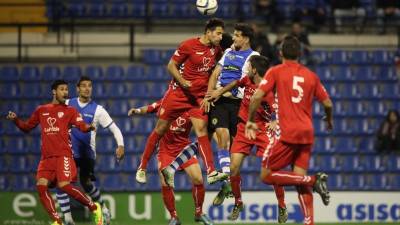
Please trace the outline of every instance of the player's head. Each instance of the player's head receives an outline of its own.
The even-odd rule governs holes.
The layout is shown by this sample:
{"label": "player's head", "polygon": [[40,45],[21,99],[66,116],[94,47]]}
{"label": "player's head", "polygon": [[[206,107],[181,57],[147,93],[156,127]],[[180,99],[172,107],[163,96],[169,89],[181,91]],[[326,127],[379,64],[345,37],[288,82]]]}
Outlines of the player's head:
{"label": "player's head", "polygon": [[82,76],[77,83],[77,88],[78,96],[82,98],[88,99],[91,98],[92,92],[92,81],[89,77],[85,76]]}
{"label": "player's head", "polygon": [[291,60],[297,60],[301,55],[301,47],[300,43],[296,37],[291,35],[289,35],[284,38],[281,45],[281,54],[284,59]]}
{"label": "player's head", "polygon": [[225,26],[223,20],[216,18],[212,18],[208,20],[205,26],[205,32],[204,30],[205,37],[209,40],[211,44],[217,46],[219,45],[221,40],[222,40],[222,35],[224,32],[224,28]]}
{"label": "player's head", "polygon": [[64,104],[66,100],[68,97],[68,84],[66,81],[62,80],[56,80],[52,83],[51,87],[53,95],[53,100],[55,100],[60,103]]}
{"label": "player's head", "polygon": [[391,123],[396,123],[399,119],[399,112],[396,110],[392,109],[391,111],[390,109],[387,115],[386,120]]}
{"label": "player's head", "polygon": [[234,28],[234,32],[233,39],[236,50],[239,50],[244,47],[247,48],[251,47],[250,46],[250,44],[254,36],[254,32],[252,28],[249,24],[243,23],[237,23]]}
{"label": "player's head", "polygon": [[227,48],[230,48],[233,43],[233,39],[232,36],[228,33],[223,33],[221,43],[220,41],[220,46],[224,52]]}
{"label": "player's head", "polygon": [[253,76],[258,76],[261,78],[263,77],[269,67],[270,63],[268,58],[264,56],[256,55],[254,55],[249,58],[249,65],[248,70],[249,68],[249,72],[248,76],[251,78],[255,77]]}

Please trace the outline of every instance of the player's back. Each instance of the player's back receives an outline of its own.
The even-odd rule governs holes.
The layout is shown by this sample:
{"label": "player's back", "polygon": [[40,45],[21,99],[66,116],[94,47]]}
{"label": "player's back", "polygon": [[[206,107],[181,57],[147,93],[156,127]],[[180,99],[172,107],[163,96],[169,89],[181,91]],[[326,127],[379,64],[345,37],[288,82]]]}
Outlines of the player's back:
{"label": "player's back", "polygon": [[277,113],[280,127],[282,131],[282,140],[290,143],[301,144],[309,144],[313,142],[314,134],[312,119],[312,105],[314,96],[317,96],[319,100],[323,100],[324,96],[327,96],[325,90],[322,86],[318,77],[314,73],[304,66],[294,61],[287,61],[272,68],[266,74],[267,83],[271,81],[267,79],[270,72],[270,78],[274,79],[276,90],[277,100],[278,106]]}

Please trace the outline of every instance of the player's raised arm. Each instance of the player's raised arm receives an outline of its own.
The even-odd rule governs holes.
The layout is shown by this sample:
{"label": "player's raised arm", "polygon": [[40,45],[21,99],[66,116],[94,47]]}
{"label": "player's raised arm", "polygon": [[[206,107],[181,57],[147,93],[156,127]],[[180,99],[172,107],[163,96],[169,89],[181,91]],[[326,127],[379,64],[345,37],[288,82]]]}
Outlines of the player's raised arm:
{"label": "player's raised arm", "polygon": [[39,123],[39,116],[38,109],[36,109],[31,116],[26,122],[18,118],[18,117],[15,112],[9,111],[7,118],[8,120],[12,120],[20,130],[27,133],[28,132],[36,127]]}
{"label": "player's raised arm", "polygon": [[332,114],[333,108],[333,104],[326,90],[318,78],[317,83],[317,84],[314,95],[319,100],[317,101],[321,102],[324,108],[325,114],[324,120],[326,121],[327,125],[327,130],[330,131],[333,129],[333,112]]}
{"label": "player's raised arm", "polygon": [[146,105],[139,108],[131,108],[128,113],[128,116],[133,116],[135,114],[141,114],[156,113],[159,109],[160,108],[162,99],[159,100],[149,105]]}

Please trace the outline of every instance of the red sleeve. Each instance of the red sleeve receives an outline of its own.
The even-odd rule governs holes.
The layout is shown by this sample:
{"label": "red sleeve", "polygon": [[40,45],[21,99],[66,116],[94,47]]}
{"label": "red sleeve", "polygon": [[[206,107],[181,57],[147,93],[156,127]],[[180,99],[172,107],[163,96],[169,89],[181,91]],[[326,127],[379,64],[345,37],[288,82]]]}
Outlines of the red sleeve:
{"label": "red sleeve", "polygon": [[265,94],[266,93],[272,92],[275,86],[275,77],[273,71],[275,70],[269,69],[266,73],[264,77],[264,78],[259,85],[258,89],[262,90]]}
{"label": "red sleeve", "polygon": [[246,86],[246,84],[249,79],[247,75],[243,76],[240,80],[239,78],[237,85],[238,87],[242,87]]}
{"label": "red sleeve", "polygon": [[318,77],[317,80],[317,85],[315,91],[315,96],[317,99],[317,100],[321,102],[329,98],[329,94],[327,92],[325,88],[320,81]]}
{"label": "red sleeve", "polygon": [[159,101],[153,103],[147,106],[147,110],[146,113],[154,113],[158,112],[159,109],[161,105],[161,101],[163,100],[159,100]]}
{"label": "red sleeve", "polygon": [[90,125],[84,122],[81,116],[75,108],[70,107],[70,108],[72,115],[69,123],[79,129],[80,131],[85,132],[89,132]]}
{"label": "red sleeve", "polygon": [[17,117],[15,121],[14,121],[17,127],[24,132],[28,132],[33,129],[40,123],[39,116],[40,115],[39,110],[41,108],[37,107],[29,119],[25,122]]}
{"label": "red sleeve", "polygon": [[189,41],[186,41],[182,43],[181,44],[178,48],[174,53],[174,54],[171,59],[180,64],[184,63],[185,61],[189,56],[191,51],[190,47],[190,43],[187,42]]}

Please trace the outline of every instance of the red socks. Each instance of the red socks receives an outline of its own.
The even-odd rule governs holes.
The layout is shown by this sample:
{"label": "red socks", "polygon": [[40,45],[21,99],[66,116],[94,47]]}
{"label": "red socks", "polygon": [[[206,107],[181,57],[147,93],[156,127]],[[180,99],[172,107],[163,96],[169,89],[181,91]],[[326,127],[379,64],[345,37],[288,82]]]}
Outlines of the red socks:
{"label": "red socks", "polygon": [[195,205],[195,215],[198,216],[202,215],[202,208],[205,196],[205,191],[204,186],[203,184],[199,184],[197,185],[193,185],[192,190],[192,194]]}
{"label": "red socks", "polygon": [[165,207],[166,207],[170,214],[171,218],[176,218],[177,216],[177,214],[175,206],[175,202],[174,193],[172,188],[168,186],[162,186],[162,195]]}
{"label": "red socks", "polygon": [[86,206],[92,211],[96,210],[97,208],[97,207],[90,198],[89,198],[81,191],[76,187],[70,184],[69,184],[59,188],[64,192],[68,194],[68,195],[76,200],[82,204]]}
{"label": "red socks", "polygon": [[230,179],[232,190],[233,194],[235,198],[235,203],[236,205],[240,205],[243,204],[241,197],[241,179],[240,175],[236,175],[238,176],[231,176]]}
{"label": "red socks", "polygon": [[150,160],[151,156],[155,150],[155,148],[162,136],[161,136],[153,130],[147,140],[145,148],[141,158],[141,162],[139,166],[140,169],[144,169],[144,171],[147,167],[148,161]]}
{"label": "red socks", "polygon": [[303,186],[298,186],[296,187],[298,194],[299,201],[303,212],[304,218],[304,224],[309,225],[314,225],[313,210],[313,196],[311,191],[309,187]]}
{"label": "red socks", "polygon": [[62,224],[62,221],[56,211],[54,202],[48,190],[48,187],[44,185],[36,185],[39,196],[41,202],[43,206],[53,220],[56,221],[60,224]]}
{"label": "red socks", "polygon": [[272,171],[269,175],[265,177],[263,181],[264,183],[272,185],[287,186],[295,185],[295,186],[299,185],[312,186],[315,182],[315,176],[305,176],[299,175],[293,172],[287,171]]}
{"label": "red socks", "polygon": [[211,173],[211,172],[215,171],[214,162],[211,145],[207,135],[200,137],[198,137],[199,148],[203,162],[204,162],[207,169],[207,174]]}
{"label": "red socks", "polygon": [[274,190],[276,195],[276,199],[277,197],[279,207],[284,208],[286,208],[285,200],[285,196],[284,187],[282,186],[277,185],[273,185]]}

